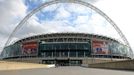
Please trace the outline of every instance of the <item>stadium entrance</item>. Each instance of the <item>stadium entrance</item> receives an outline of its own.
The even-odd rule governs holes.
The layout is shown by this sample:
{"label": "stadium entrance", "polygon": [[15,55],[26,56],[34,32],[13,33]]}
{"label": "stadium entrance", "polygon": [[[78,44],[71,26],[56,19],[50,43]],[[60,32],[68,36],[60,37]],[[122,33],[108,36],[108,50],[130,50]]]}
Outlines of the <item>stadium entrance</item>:
{"label": "stadium entrance", "polygon": [[56,64],[58,66],[80,66],[82,64],[82,60],[60,60],[54,59],[56,60],[42,60],[42,63],[45,64]]}
{"label": "stadium entrance", "polygon": [[69,60],[56,60],[56,65],[61,66],[69,66]]}
{"label": "stadium entrance", "polygon": [[80,66],[82,64],[82,60],[56,60],[56,64],[59,66]]}

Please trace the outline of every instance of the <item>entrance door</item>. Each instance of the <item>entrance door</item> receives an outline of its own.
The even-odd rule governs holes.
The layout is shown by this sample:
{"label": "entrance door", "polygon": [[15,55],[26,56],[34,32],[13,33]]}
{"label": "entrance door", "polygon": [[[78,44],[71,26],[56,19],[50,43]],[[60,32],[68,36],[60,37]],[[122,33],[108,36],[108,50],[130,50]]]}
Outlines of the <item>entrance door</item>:
{"label": "entrance door", "polygon": [[56,64],[60,66],[80,66],[82,64],[82,60],[56,60]]}
{"label": "entrance door", "polygon": [[59,60],[55,59],[57,60],[42,60],[42,63],[45,64],[55,64],[59,66],[80,66],[82,64],[82,60],[68,60],[70,59],[66,60]]}
{"label": "entrance door", "polygon": [[56,63],[57,64],[60,66],[69,66],[69,60],[57,60]]}

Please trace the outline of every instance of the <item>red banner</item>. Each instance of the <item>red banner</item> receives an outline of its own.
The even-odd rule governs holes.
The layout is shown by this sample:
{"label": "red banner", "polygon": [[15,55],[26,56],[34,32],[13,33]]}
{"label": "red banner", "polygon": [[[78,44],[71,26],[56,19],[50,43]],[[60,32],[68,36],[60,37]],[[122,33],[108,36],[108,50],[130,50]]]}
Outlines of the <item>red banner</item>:
{"label": "red banner", "polygon": [[108,46],[108,42],[104,41],[97,40],[93,40],[92,43],[93,50],[94,54],[109,54]]}
{"label": "red banner", "polygon": [[25,55],[36,55],[37,53],[37,42],[26,42],[28,43],[23,43],[22,48],[22,54]]}

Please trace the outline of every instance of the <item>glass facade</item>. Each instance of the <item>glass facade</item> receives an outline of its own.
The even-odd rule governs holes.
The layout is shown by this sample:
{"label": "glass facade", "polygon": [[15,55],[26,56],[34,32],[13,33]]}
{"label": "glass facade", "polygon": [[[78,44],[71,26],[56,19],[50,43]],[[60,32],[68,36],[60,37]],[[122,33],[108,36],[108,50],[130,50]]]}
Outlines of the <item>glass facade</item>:
{"label": "glass facade", "polygon": [[86,57],[90,56],[91,52],[91,46],[90,48],[91,44],[90,42],[86,42],[84,43],[49,43],[41,44],[40,42],[39,49],[39,54],[40,56],[49,57]]}
{"label": "glass facade", "polygon": [[109,44],[109,50],[110,50],[112,55],[123,56],[129,56],[129,48],[126,46],[119,43],[113,42]]}
{"label": "glass facade", "polygon": [[15,44],[5,47],[2,53],[2,57],[6,58],[9,57],[14,57],[21,56],[21,49],[20,44]]}

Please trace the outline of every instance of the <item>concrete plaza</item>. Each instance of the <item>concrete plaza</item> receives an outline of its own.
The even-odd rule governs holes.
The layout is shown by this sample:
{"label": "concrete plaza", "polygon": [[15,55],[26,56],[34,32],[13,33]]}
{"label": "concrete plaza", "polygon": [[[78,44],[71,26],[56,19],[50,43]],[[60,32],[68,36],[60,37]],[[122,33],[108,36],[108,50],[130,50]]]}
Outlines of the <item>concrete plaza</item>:
{"label": "concrete plaza", "polygon": [[53,68],[49,68],[35,69],[16,70],[4,71],[0,71],[0,75],[134,75],[134,72],[130,71],[115,70],[110,70],[102,69],[88,68],[81,67],[77,66],[66,66],[68,67],[63,67]]}

